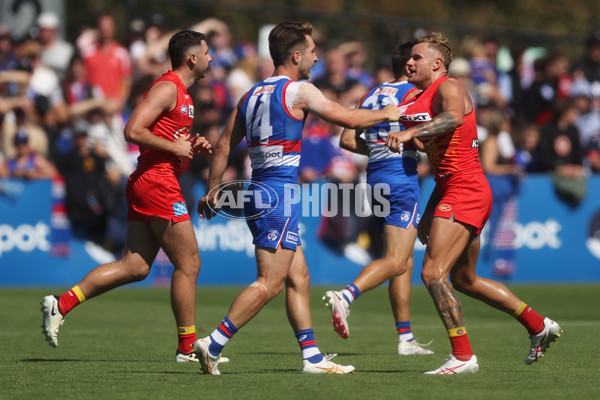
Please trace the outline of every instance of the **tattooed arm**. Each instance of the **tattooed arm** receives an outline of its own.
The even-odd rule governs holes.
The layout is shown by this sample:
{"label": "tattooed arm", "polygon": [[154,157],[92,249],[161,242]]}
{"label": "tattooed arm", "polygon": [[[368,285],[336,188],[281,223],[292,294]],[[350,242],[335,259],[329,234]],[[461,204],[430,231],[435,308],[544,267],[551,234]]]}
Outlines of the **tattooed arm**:
{"label": "tattooed arm", "polygon": [[461,84],[453,80],[447,80],[440,84],[432,100],[432,110],[436,115],[432,120],[415,126],[401,132],[392,133],[388,135],[386,144],[390,149],[395,152],[400,143],[407,142],[414,138],[420,139],[429,138],[450,133],[455,129],[462,125],[465,115],[472,111],[473,105],[467,92]]}

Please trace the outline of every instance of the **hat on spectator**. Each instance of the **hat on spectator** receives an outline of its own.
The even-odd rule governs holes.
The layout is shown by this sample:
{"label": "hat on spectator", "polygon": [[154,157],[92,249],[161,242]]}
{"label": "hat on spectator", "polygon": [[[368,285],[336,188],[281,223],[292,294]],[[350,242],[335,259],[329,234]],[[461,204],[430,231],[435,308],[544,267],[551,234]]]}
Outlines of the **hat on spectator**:
{"label": "hat on spectator", "polygon": [[45,29],[58,29],[60,22],[56,14],[50,11],[43,11],[38,17],[36,21],[38,27]]}
{"label": "hat on spectator", "polygon": [[570,97],[575,98],[573,97],[584,96],[590,98],[592,97],[592,91],[590,83],[584,78],[581,78],[574,81],[571,87],[570,93]]}
{"label": "hat on spectator", "polygon": [[22,130],[18,130],[13,139],[13,142],[15,146],[29,142],[28,141],[28,136],[26,132]]}

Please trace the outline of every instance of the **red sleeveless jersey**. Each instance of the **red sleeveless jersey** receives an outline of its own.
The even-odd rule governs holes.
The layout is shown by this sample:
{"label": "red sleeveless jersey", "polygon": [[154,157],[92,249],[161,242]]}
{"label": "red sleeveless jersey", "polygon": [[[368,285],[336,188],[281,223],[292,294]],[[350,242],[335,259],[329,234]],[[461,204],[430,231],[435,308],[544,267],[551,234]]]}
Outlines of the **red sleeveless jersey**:
{"label": "red sleeveless jersey", "polygon": [[[144,95],[144,99],[152,86],[160,81],[169,81],[174,83],[177,87],[177,102],[174,108],[160,115],[158,119],[149,127],[152,133],[160,137],[174,142],[179,137],[188,134],[194,118],[194,108],[191,96],[181,80],[173,71],[169,71],[153,82]],[[178,175],[181,161],[178,157],[171,153],[145,148],[140,145],[140,154],[138,158],[138,162],[137,173],[148,170],[172,172]]]}
{"label": "red sleeveless jersey", "polygon": [[[422,139],[436,182],[439,178],[458,173],[482,172],[479,161],[477,128],[474,109],[469,114],[465,115],[462,125],[451,132],[431,138]],[[432,109],[432,101],[440,84],[449,78],[443,76],[422,92],[399,106],[401,113],[400,122],[409,128],[432,120],[436,115]]]}

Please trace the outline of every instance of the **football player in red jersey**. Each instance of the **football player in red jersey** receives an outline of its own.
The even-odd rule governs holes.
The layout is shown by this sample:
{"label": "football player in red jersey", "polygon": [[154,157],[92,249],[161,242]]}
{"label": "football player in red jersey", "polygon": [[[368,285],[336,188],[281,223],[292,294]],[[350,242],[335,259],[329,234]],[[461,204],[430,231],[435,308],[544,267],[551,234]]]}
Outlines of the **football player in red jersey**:
{"label": "football player in red jersey", "polygon": [[125,127],[125,139],[140,146],[138,166],[129,179],[126,190],[128,209],[128,227],[125,253],[123,259],[96,267],[73,288],[60,296],[45,296],[42,302],[43,321],[42,328],[48,342],[55,348],[58,344],[57,335],[67,313],[82,302],[119,286],[145,279],[149,273],[158,251],[162,247],[174,265],[171,287],[171,303],[177,326],[179,343],[175,358],[177,362],[198,361],[191,349],[196,339],[195,326],[195,307],[197,278],[201,267],[197,243],[188,211],[177,180],[182,158],[192,159],[195,154],[211,151],[207,140],[198,135],[192,136],[188,132],[193,120],[194,112],[192,99],[187,89],[204,75],[211,62],[204,34],[191,31],[182,31],[175,34],[169,41],[169,53],[173,69],[155,81],[147,91],[143,101],[134,111]]}
{"label": "football player in red jersey", "polygon": [[442,367],[426,373],[439,374],[475,373],[479,370],[477,358],[473,353],[463,321],[461,304],[453,288],[513,316],[528,329],[531,341],[530,351],[525,359],[527,365],[535,362],[562,331],[557,323],[536,313],[502,284],[476,275],[475,271],[480,249],[480,234],[490,213],[492,205],[491,190],[479,163],[477,134],[474,105],[466,90],[458,81],[446,77],[452,57],[451,46],[442,34],[430,34],[416,39],[408,62],[409,80],[422,92],[400,105],[402,115],[400,122],[407,126],[406,130],[388,134],[386,145],[395,152],[400,144],[417,138],[423,143],[431,164],[436,184],[418,228],[418,237],[427,247],[423,264],[422,277],[448,333],[452,348],[452,356]]}

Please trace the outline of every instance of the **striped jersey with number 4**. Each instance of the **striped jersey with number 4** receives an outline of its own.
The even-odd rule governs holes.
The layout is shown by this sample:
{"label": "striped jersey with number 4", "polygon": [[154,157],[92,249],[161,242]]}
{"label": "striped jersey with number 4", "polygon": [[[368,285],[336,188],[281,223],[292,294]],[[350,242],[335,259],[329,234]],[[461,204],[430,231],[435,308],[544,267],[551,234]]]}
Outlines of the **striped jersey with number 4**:
{"label": "striped jersey with number 4", "polygon": [[286,102],[286,92],[291,85],[299,84],[284,76],[269,77],[255,86],[243,98],[238,108],[240,120],[246,133],[246,140],[252,168],[252,178],[256,181],[263,181],[269,179],[274,179],[286,182],[297,183],[297,176],[300,159],[302,130],[304,125],[304,119],[297,119],[290,113],[292,104]]}

